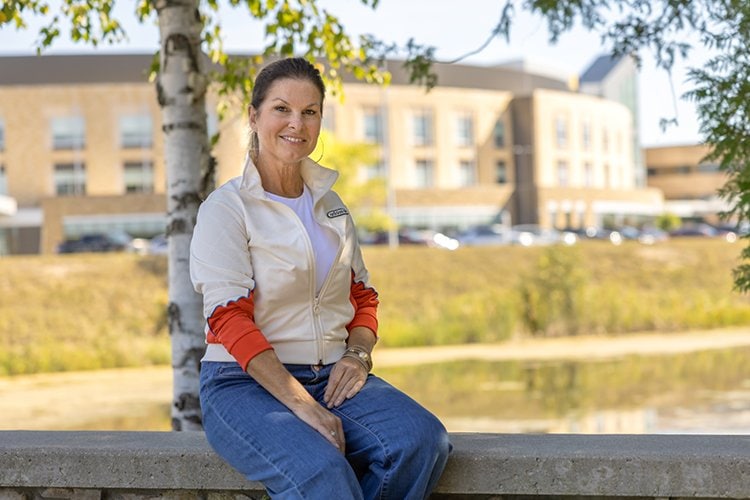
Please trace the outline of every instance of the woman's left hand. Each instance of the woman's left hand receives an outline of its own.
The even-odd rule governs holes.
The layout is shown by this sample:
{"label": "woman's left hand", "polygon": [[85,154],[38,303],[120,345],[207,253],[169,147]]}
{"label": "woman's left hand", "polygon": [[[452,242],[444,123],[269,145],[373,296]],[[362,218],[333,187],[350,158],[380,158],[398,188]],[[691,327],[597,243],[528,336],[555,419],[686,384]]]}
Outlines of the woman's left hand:
{"label": "woman's left hand", "polygon": [[342,404],[345,399],[349,399],[355,396],[364,385],[368,374],[363,365],[356,360],[351,358],[343,357],[332,368],[327,387],[324,396],[324,401],[329,408],[336,407]]}

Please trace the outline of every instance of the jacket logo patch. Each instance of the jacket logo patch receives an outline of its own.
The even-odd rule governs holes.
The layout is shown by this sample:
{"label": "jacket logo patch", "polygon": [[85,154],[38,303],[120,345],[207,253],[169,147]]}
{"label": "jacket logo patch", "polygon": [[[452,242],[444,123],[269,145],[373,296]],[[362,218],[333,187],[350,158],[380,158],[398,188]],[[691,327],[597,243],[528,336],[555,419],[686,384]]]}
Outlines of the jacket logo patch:
{"label": "jacket logo patch", "polygon": [[331,210],[327,212],[327,217],[330,218],[334,218],[346,215],[350,214],[349,213],[347,209],[342,207],[343,208],[339,208]]}

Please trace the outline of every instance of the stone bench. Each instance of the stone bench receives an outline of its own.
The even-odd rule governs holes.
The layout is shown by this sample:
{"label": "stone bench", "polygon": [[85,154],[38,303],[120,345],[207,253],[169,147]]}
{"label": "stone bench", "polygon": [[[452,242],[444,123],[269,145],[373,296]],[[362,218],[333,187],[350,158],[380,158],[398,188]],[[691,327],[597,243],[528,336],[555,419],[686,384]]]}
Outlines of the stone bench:
{"label": "stone bench", "polygon": [[[455,449],[433,498],[508,498],[533,496],[556,497],[564,496],[682,498],[750,498],[750,436],[628,435],[451,434]],[[66,498],[77,499],[133,499],[154,497],[226,499],[231,498],[262,498],[264,491],[260,484],[247,481],[215,455],[200,432],[114,432],[0,431],[0,499]]]}

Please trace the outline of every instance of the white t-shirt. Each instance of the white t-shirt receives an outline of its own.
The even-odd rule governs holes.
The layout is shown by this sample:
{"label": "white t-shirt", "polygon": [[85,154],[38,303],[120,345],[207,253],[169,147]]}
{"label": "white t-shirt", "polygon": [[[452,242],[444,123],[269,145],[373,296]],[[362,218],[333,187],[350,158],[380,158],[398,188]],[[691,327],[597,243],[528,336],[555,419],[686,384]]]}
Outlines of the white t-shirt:
{"label": "white t-shirt", "polygon": [[319,292],[333,264],[338,252],[338,240],[333,231],[322,226],[313,217],[313,202],[312,195],[307,186],[305,185],[301,196],[296,198],[288,198],[265,192],[269,198],[284,204],[293,210],[299,218],[305,228],[310,239],[315,257],[316,271],[316,292]]}

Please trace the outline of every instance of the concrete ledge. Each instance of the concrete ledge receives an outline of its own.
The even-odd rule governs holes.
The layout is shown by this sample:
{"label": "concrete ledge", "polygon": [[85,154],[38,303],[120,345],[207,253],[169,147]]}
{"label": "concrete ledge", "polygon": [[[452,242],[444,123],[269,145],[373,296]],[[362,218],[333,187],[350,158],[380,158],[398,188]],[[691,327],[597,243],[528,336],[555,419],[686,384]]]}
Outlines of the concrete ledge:
{"label": "concrete ledge", "polygon": [[[622,435],[550,435],[452,434],[451,439],[455,448],[436,493],[439,498],[484,498],[497,495],[551,496],[750,498],[750,436]],[[203,434],[198,432],[90,432],[0,431],[0,489],[59,488],[111,490],[182,490],[262,492],[261,484],[250,483],[223,462],[209,447]]]}

